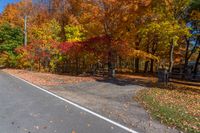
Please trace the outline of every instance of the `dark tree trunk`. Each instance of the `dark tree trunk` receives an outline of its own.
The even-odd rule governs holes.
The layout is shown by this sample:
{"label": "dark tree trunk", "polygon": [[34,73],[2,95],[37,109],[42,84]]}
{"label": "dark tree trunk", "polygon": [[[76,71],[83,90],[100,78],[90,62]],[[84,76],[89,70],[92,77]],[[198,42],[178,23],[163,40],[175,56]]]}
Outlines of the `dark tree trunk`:
{"label": "dark tree trunk", "polygon": [[140,62],[139,58],[136,58],[135,61],[135,72],[138,73],[139,73],[139,62]]}
{"label": "dark tree trunk", "polygon": [[108,56],[108,77],[113,77],[114,75],[113,76],[114,72],[113,74],[114,66],[112,60],[113,60],[112,57],[113,59],[112,55],[112,51],[109,51]]}
{"label": "dark tree trunk", "polygon": [[135,58],[133,58],[132,61],[132,69],[131,67],[133,74],[135,70],[135,69],[134,65],[135,67]]}
{"label": "dark tree trunk", "polygon": [[151,59],[151,64],[150,69],[150,73],[153,73],[154,71],[154,61],[155,60]]}
{"label": "dark tree trunk", "polygon": [[121,70],[122,66],[122,60],[120,56],[119,58],[119,67]]}
{"label": "dark tree trunk", "polygon": [[78,57],[76,57],[76,58],[75,64],[76,62],[75,66],[76,68],[75,71],[76,75],[80,74],[79,73],[79,66],[78,61]]}
{"label": "dark tree trunk", "polygon": [[200,52],[199,50],[199,54],[196,61],[194,71],[194,78],[196,78],[198,67],[200,60]]}
{"label": "dark tree trunk", "polygon": [[107,43],[109,43],[108,48],[109,52],[108,50],[108,77],[113,77],[114,75],[114,61],[113,63],[114,59],[113,56],[114,58],[113,54],[115,54],[113,52],[111,38],[109,38],[109,42]]}
{"label": "dark tree trunk", "polygon": [[83,58],[82,63],[82,68],[85,73],[86,66],[85,59],[85,58]]}
{"label": "dark tree trunk", "polygon": [[65,23],[62,19],[61,27],[61,31],[60,33],[61,39],[62,41],[66,41],[65,30]]}
{"label": "dark tree trunk", "polygon": [[64,10],[60,16],[61,29],[60,36],[62,41],[66,41],[66,39],[65,32],[66,34],[65,30],[65,26],[68,24],[69,20],[69,19],[66,13],[64,13]]}
{"label": "dark tree trunk", "polygon": [[145,62],[144,73],[146,73],[148,71],[149,61],[147,61]]}

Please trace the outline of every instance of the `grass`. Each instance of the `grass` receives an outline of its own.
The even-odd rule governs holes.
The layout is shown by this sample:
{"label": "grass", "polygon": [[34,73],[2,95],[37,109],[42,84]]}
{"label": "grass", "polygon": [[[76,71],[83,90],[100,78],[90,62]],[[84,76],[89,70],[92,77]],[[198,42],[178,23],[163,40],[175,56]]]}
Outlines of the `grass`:
{"label": "grass", "polygon": [[152,117],[157,119],[166,124],[169,126],[175,127],[185,132],[192,133],[200,133],[200,93],[191,91],[176,89],[169,89],[151,88],[153,89],[143,90],[139,92],[138,91],[137,100],[141,103],[142,103],[147,110],[151,113]]}

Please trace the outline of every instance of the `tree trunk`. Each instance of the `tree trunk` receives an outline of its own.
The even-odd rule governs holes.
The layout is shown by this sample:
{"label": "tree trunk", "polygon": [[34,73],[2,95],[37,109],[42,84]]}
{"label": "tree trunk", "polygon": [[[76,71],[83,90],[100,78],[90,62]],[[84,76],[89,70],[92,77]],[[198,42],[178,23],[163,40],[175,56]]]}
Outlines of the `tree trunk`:
{"label": "tree trunk", "polygon": [[139,62],[140,62],[139,58],[136,58],[135,61],[135,72],[138,73],[139,73]]}
{"label": "tree trunk", "polygon": [[154,61],[155,60],[151,59],[151,64],[150,69],[150,73],[153,73],[154,71]]}
{"label": "tree trunk", "polygon": [[[138,73],[139,73],[139,66],[140,60],[141,59],[137,58],[135,60],[135,72]],[[136,50],[140,50],[139,49],[140,40],[137,40],[136,43]],[[138,37],[138,36],[137,35],[137,37]]]}
{"label": "tree trunk", "polygon": [[149,61],[147,61],[145,62],[144,73],[146,73],[148,71]]}
{"label": "tree trunk", "polygon": [[121,70],[122,66],[122,60],[120,56],[119,58],[119,67]]}
{"label": "tree trunk", "polygon": [[131,70],[132,68],[132,73],[134,73],[135,69],[134,65],[135,67],[135,58],[133,58],[132,60],[132,64],[131,68],[132,66]]}
{"label": "tree trunk", "polygon": [[197,70],[198,72],[198,67],[200,60],[200,52],[199,50],[199,54],[196,61],[194,71],[194,78],[196,78]]}
{"label": "tree trunk", "polygon": [[114,66],[113,59],[114,61],[113,57],[113,53],[112,46],[111,38],[109,38],[109,42],[108,49],[109,50],[108,53],[108,77],[113,77],[114,75],[113,71],[114,73]]}
{"label": "tree trunk", "polygon": [[174,54],[174,43],[172,42],[170,46],[170,59],[169,72],[170,74],[172,72],[174,61],[174,56],[173,58]]}
{"label": "tree trunk", "polygon": [[113,77],[113,69],[114,71],[113,67],[112,58],[112,53],[113,52],[109,51],[108,56],[108,77]]}
{"label": "tree trunk", "polygon": [[189,42],[187,38],[186,39],[186,43],[187,43],[185,57],[185,61],[184,65],[183,72],[184,73],[182,77],[184,80],[185,76],[184,74],[187,73],[188,60],[189,60],[188,56],[189,48]]}
{"label": "tree trunk", "polygon": [[78,57],[76,57],[75,61],[76,59],[75,64],[76,62],[75,67],[76,67],[75,72],[77,76],[79,73],[79,66],[78,61]]}

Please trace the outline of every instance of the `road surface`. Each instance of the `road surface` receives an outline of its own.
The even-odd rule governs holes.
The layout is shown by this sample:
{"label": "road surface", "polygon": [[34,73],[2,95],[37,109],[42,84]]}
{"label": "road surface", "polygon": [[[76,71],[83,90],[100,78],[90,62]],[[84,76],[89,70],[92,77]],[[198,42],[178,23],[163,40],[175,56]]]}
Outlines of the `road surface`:
{"label": "road surface", "polygon": [[5,73],[0,71],[0,132],[3,133],[127,133],[131,132],[127,130],[117,125],[112,123],[107,120],[100,118],[94,114],[89,113],[86,111],[62,100],[27,83],[23,81]]}

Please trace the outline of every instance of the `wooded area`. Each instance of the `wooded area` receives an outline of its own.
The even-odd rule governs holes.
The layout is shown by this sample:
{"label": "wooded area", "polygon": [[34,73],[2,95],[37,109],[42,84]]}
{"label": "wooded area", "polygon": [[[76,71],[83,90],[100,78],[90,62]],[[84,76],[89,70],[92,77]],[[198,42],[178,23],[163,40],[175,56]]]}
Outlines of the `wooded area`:
{"label": "wooded area", "polygon": [[[198,68],[200,63],[200,0],[51,0],[43,2],[36,0],[33,1],[23,0],[17,3],[8,5],[0,16],[0,66],[52,72],[59,73],[81,74],[85,73],[94,74],[101,74],[107,72],[108,76],[112,76],[115,70],[120,73],[154,73],[160,68],[167,68],[169,72],[173,71],[174,66],[179,65],[183,66],[182,78],[185,78],[189,70],[191,70],[195,78],[198,72]],[[195,62],[194,64],[191,69],[190,62]],[[26,32],[28,42],[26,42]],[[27,19],[27,25],[25,22]]]}

